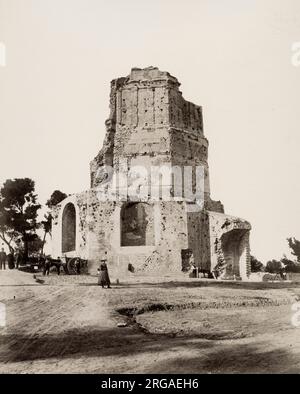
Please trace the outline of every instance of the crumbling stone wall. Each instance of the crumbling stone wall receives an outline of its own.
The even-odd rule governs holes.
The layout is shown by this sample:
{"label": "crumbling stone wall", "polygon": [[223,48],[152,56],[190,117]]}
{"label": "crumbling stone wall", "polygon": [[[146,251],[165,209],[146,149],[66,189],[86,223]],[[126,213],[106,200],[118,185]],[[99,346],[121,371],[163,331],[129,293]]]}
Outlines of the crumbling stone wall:
{"label": "crumbling stone wall", "polygon": [[[52,214],[52,254],[54,258],[65,255],[68,257],[80,257],[84,259],[88,259],[87,246],[87,238],[88,232],[87,223],[87,218],[88,202],[87,197],[90,192],[84,192],[80,194],[74,195],[68,197],[53,209]],[[74,207],[76,216],[75,220],[76,224],[75,233],[75,248],[66,252],[63,249],[63,237],[68,236],[68,234],[63,234],[63,217],[65,206],[71,205]]]}
{"label": "crumbling stone wall", "polygon": [[218,271],[222,278],[227,278],[231,279],[238,278],[247,279],[250,274],[250,256],[249,235],[251,228],[251,224],[242,219],[214,212],[208,212],[209,224],[209,233],[211,249],[211,271]]}
{"label": "crumbling stone wall", "polygon": [[201,271],[210,271],[211,263],[210,245],[209,226],[209,218],[208,214],[206,210],[202,210],[201,212],[191,213],[187,214],[188,224],[188,243],[189,247],[193,252],[195,264]]}
{"label": "crumbling stone wall", "polygon": [[[67,203],[74,204],[76,215],[76,248],[67,255],[88,258],[91,273],[95,273],[101,258],[106,251],[112,276],[119,278],[129,273],[166,275],[186,273],[192,262],[201,270],[214,271],[218,270],[222,278],[247,278],[249,274],[250,260],[249,238],[250,224],[243,220],[225,215],[222,203],[211,199],[210,194],[208,156],[208,140],[204,137],[203,126],[202,108],[185,100],[179,89],[180,85],[177,79],[169,74],[151,66],[145,69],[133,68],[129,76],[115,79],[111,82],[110,105],[109,117],[105,123],[106,131],[103,147],[90,165],[91,187],[89,191],[69,197],[53,210],[53,253],[58,256],[62,253],[62,212]],[[131,169],[141,166],[148,170],[154,166],[177,167],[181,169],[189,165],[195,173],[197,165],[203,167],[204,183],[203,205],[196,210],[191,210],[197,201],[176,193],[172,177],[167,178],[153,187],[170,191],[170,199],[154,199],[148,186],[148,175],[141,179],[138,189],[146,192],[136,200],[126,194],[119,198],[123,186],[119,184],[111,195],[112,178],[107,166],[125,177],[129,185],[137,187]],[[140,216],[133,218],[134,212],[124,216],[124,208],[133,203],[145,204],[145,209],[139,211],[138,215],[145,213],[144,220]],[[124,228],[131,238],[137,236],[138,241],[129,243],[122,238]],[[194,176],[192,187],[196,186]],[[139,221],[138,227],[133,221]]]}
{"label": "crumbling stone wall", "polygon": [[206,199],[209,200],[209,174],[207,161],[208,153],[208,142],[203,133],[202,108],[183,99],[179,82],[167,72],[163,72],[153,67],[145,69],[132,69],[131,74],[126,78],[120,78],[112,81],[111,86],[110,109],[110,118],[106,121],[107,129],[103,147],[91,164],[91,184],[93,188],[103,182],[103,175],[100,168],[105,165],[113,165],[116,170],[127,172],[133,166],[141,164],[148,167],[166,164],[174,166],[193,166],[202,165],[205,169],[205,187]]}

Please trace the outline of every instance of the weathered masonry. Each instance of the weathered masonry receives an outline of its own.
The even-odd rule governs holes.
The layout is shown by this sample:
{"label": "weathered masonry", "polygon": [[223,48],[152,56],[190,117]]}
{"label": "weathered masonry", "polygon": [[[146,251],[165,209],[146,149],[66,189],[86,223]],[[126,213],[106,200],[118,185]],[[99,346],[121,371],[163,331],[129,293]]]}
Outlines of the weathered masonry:
{"label": "weathered masonry", "polygon": [[[106,123],[106,132],[103,147],[90,165],[91,179],[91,190],[68,197],[53,212],[53,257],[64,255],[88,259],[90,270],[94,272],[102,255],[107,251],[110,272],[118,278],[130,273],[134,275],[168,275],[188,272],[193,262],[202,271],[219,271],[224,278],[235,278],[247,279],[250,273],[249,236],[251,225],[242,219],[225,215],[221,202],[211,200],[210,195],[208,157],[208,142],[203,133],[202,108],[184,99],[179,89],[180,85],[176,78],[153,67],[143,69],[133,68],[129,76],[113,80],[111,84],[110,105],[110,114]],[[188,182],[184,175],[187,167],[191,169],[191,187],[194,192],[197,187],[197,168],[201,169],[202,179],[201,199],[181,193]],[[149,181],[152,168],[172,170],[168,174]],[[182,174],[183,183],[179,183],[179,189],[174,183],[174,168]],[[137,190],[135,197],[127,191]],[[116,183],[112,174],[118,174]]]}

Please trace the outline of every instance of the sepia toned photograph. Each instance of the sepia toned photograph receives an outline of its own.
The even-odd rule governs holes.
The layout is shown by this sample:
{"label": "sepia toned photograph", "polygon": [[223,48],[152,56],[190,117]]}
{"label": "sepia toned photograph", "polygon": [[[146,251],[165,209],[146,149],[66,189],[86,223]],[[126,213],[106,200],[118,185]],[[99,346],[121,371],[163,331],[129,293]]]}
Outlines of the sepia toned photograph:
{"label": "sepia toned photograph", "polygon": [[[97,385],[99,390],[178,389],[199,389],[203,375],[296,374],[300,372],[300,156],[300,2],[296,0],[109,0],[0,0],[0,376],[21,374],[98,375]],[[138,383],[138,375],[144,375],[144,382]]]}

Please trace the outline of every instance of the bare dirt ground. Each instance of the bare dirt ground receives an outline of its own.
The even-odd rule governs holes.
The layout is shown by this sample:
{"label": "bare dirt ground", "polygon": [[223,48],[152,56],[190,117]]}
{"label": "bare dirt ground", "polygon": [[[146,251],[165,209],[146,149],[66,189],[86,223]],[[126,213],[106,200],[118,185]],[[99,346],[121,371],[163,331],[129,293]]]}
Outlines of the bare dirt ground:
{"label": "bare dirt ground", "polygon": [[[261,284],[219,283],[204,281],[175,281],[139,283],[132,282],[115,286],[110,290],[105,290],[95,285],[96,278],[51,276],[42,284],[35,281],[32,275],[16,271],[1,271],[0,276],[0,301],[6,305],[7,326],[0,329],[0,373],[204,373],[236,372],[273,373],[300,372],[300,329],[291,324],[292,311],[291,306],[300,296],[300,287],[292,284]],[[117,327],[121,322],[127,322],[127,327]]]}

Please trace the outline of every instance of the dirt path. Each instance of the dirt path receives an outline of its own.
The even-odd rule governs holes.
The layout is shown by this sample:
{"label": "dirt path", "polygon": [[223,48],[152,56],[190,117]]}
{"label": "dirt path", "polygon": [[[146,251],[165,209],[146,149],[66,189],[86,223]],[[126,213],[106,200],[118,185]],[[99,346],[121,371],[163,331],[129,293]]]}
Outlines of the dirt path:
{"label": "dirt path", "polygon": [[[239,338],[232,340],[208,340],[195,335],[182,336],[178,337],[144,333],[135,326],[119,328],[117,324],[127,319],[114,311],[109,302],[112,297],[120,295],[124,290],[117,288],[104,290],[95,285],[85,285],[49,286],[36,284],[31,275],[13,272],[0,276],[0,301],[6,304],[7,322],[6,328],[0,328],[0,373],[60,373],[69,372],[88,373],[178,372],[300,372],[300,343],[299,339],[300,329],[293,328],[288,322],[290,318],[290,305],[265,309],[265,318],[269,323],[274,319],[274,325],[267,324],[267,332],[260,330],[245,338]],[[259,325],[264,319],[261,315]]]}

